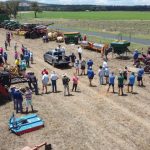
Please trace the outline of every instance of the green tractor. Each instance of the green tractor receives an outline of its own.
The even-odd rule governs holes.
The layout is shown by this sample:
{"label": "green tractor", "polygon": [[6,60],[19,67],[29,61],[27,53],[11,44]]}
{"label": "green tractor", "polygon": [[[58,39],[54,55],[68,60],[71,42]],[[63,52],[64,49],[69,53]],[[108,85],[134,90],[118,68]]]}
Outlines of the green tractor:
{"label": "green tractor", "polygon": [[110,44],[113,49],[113,52],[118,54],[119,55],[120,55],[126,52],[127,53],[129,51],[128,46],[130,46],[130,42],[126,41],[116,41],[114,42],[113,42]]}
{"label": "green tractor", "polygon": [[65,43],[68,44],[78,44],[80,40],[81,42],[82,39],[81,34],[78,32],[65,32],[64,35]]}

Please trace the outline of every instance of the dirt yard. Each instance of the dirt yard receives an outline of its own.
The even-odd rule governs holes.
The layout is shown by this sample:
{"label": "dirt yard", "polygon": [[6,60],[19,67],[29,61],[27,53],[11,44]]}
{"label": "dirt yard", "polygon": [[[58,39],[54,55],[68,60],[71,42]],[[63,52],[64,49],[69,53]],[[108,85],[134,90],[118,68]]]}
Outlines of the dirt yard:
{"label": "dirt yard", "polygon": [[[55,42],[50,42],[46,44],[43,44],[41,39],[33,40],[28,40],[18,36],[15,36],[12,40],[11,46],[8,51],[8,62],[12,64],[14,63],[13,52],[14,43],[17,42],[19,46],[18,50],[20,51],[20,46],[22,44],[34,53],[34,64],[27,70],[33,70],[38,77],[40,92],[41,94],[41,71],[44,67],[48,68],[49,73],[54,70],[59,74],[58,87],[58,93],[51,93],[51,86],[48,87],[49,94],[38,95],[38,96],[33,95],[33,102],[34,108],[42,119],[45,121],[45,127],[39,130],[19,136],[17,136],[8,130],[8,122],[13,110],[13,103],[9,102],[4,105],[0,106],[0,150],[19,150],[27,145],[32,147],[40,143],[45,142],[52,144],[52,148],[55,150],[150,150],[150,75],[145,75],[144,81],[145,87],[142,88],[135,85],[135,94],[126,93],[126,86],[125,89],[125,96],[118,96],[118,94],[106,93],[107,87],[106,85],[100,86],[97,75],[95,77],[93,81],[94,87],[89,87],[87,76],[79,76],[80,80],[78,90],[80,92],[71,92],[72,96],[68,96],[64,97],[63,92],[62,79],[61,81],[62,74],[66,72],[71,77],[75,70],[74,68],[70,69],[62,69],[54,68],[43,60],[43,54],[49,49],[56,48],[58,44]],[[132,60],[122,60],[114,58],[110,54],[108,63],[111,69],[118,73],[118,69],[123,68],[125,65],[132,66]],[[85,59],[92,58],[94,61],[94,70],[96,75],[98,71],[98,67],[102,62],[102,60],[99,53],[94,52],[87,50],[83,50],[83,56]],[[67,55],[74,51],[77,55],[77,46],[71,45],[66,45],[62,44],[67,50]],[[0,46],[4,46],[5,35],[6,31],[0,28]],[[116,83],[115,91],[117,92],[117,85]],[[69,86],[72,87],[72,81]],[[25,100],[23,105],[25,109]],[[20,114],[16,115],[20,117]]]}

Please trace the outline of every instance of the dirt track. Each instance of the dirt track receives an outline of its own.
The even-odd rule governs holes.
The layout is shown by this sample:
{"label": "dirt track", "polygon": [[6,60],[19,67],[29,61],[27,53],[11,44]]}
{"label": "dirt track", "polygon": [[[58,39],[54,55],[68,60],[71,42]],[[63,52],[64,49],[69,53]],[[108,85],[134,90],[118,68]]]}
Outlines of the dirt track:
{"label": "dirt track", "polygon": [[[49,49],[57,47],[57,43],[51,42],[47,44],[43,44],[41,40],[26,40],[22,37],[14,37],[11,47],[8,52],[9,63],[14,63],[13,52],[13,44],[17,41],[18,45],[24,44],[29,49],[33,51],[36,64],[32,65],[28,70],[32,70],[36,73],[39,80],[39,87],[41,90],[41,71],[43,67],[47,67],[50,73],[53,69],[59,74],[58,87],[59,93],[51,93],[37,96],[33,96],[33,101],[34,107],[45,122],[45,126],[43,129],[23,135],[19,137],[11,133],[8,129],[8,121],[13,109],[13,104],[10,102],[4,105],[0,106],[0,150],[19,150],[27,145],[33,146],[46,141],[51,144],[54,150],[149,150],[150,148],[150,83],[148,74],[145,77],[145,86],[147,87],[141,88],[135,86],[135,90],[136,94],[128,94],[123,97],[110,93],[106,93],[107,86],[99,86],[97,77],[96,75],[93,81],[95,87],[88,87],[88,79],[84,76],[80,77],[79,88],[80,92],[71,92],[72,96],[66,97],[63,96],[63,88],[61,79],[61,75],[65,72],[71,77],[73,75],[74,69],[63,70],[54,68],[43,61],[43,54]],[[119,68],[123,68],[125,65],[132,66],[132,60],[119,60],[110,56],[109,67],[116,72]],[[98,67],[102,61],[99,54],[84,49],[83,54],[84,59],[91,58],[95,61],[94,67],[95,73],[97,73]],[[66,47],[68,54],[74,51],[76,53],[77,46],[61,44]],[[0,46],[3,45],[5,37],[5,30],[0,29]],[[51,92],[51,86],[47,89]],[[116,87],[116,93],[117,91],[117,85]]]}

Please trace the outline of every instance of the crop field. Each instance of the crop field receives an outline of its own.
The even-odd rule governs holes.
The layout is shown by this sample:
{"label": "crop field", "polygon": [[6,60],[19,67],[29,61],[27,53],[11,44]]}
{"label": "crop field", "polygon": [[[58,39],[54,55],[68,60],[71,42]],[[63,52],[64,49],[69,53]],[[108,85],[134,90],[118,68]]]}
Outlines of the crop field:
{"label": "crop field", "polygon": [[120,34],[130,37],[128,36],[144,39],[150,39],[150,12],[125,12],[121,11],[117,12],[116,11],[110,12],[106,11],[108,12],[45,12],[39,13],[37,14],[37,18],[34,18],[34,13],[32,12],[22,12],[18,14],[18,20],[22,22],[26,22],[28,19],[28,22],[54,22],[54,24],[60,27],[64,27],[71,28],[78,30],[79,29],[88,31],[101,32],[112,33],[116,35]]}
{"label": "crop field", "polygon": [[[150,12],[142,12],[136,11],[138,12],[124,11],[105,11],[87,12],[68,12],[56,11],[58,12],[52,11],[48,11],[46,12],[38,13],[37,17],[40,18],[54,19],[58,18],[71,19],[94,20],[150,20]],[[28,13],[21,13],[21,17],[28,19],[30,19],[34,17],[33,11]]]}

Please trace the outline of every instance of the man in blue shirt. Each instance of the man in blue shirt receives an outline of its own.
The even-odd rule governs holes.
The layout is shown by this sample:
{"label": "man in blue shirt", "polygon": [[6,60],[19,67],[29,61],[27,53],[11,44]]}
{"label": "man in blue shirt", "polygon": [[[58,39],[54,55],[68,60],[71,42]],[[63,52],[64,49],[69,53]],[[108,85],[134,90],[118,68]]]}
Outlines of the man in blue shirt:
{"label": "man in blue shirt", "polygon": [[16,108],[16,101],[14,97],[14,95],[16,88],[15,86],[14,86],[10,88],[9,91],[12,102],[13,100],[14,106],[14,111]]}
{"label": "man in blue shirt", "polygon": [[136,49],[133,54],[134,64],[135,66],[136,61],[138,58],[140,53],[139,53],[137,49]]}
{"label": "man in blue shirt", "polygon": [[131,93],[133,93],[133,88],[135,81],[135,77],[134,72],[132,72],[129,78],[128,89],[128,93],[129,91],[129,87],[131,87]]}
{"label": "man in blue shirt", "polygon": [[113,71],[109,76],[109,86],[107,91],[108,93],[111,85],[113,89],[113,94],[114,92],[114,86],[115,76]]}
{"label": "man in blue shirt", "polygon": [[87,64],[88,68],[87,66],[88,70],[91,66],[92,68],[93,63],[92,59],[90,59],[87,61]]}
{"label": "man in blue shirt", "polygon": [[89,81],[91,87],[92,85],[92,83],[91,83],[94,77],[94,73],[92,69],[92,67],[90,67],[87,72],[87,74]]}
{"label": "man in blue shirt", "polygon": [[138,75],[137,76],[138,86],[143,86],[143,80],[142,79],[144,74],[144,70],[140,65],[138,72],[137,73]]}
{"label": "man in blue shirt", "polygon": [[29,63],[30,57],[27,52],[24,56],[24,58],[26,62],[27,67],[31,66],[30,65]]}

